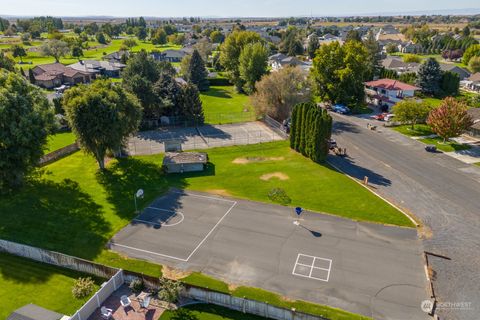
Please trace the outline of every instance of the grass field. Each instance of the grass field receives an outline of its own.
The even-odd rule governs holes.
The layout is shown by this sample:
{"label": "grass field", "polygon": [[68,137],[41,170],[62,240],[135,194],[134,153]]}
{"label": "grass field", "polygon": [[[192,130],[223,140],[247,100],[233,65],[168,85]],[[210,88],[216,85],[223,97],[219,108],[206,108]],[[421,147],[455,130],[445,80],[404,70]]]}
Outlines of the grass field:
{"label": "grass field", "polygon": [[74,134],[70,132],[66,132],[62,133],[58,133],[53,135],[48,136],[47,147],[45,153],[47,154],[57,150],[74,143],[76,139]]}
{"label": "grass field", "polygon": [[[260,320],[265,318],[247,314],[222,307],[210,304],[192,304],[181,308],[188,310],[192,315],[196,316],[198,320]],[[166,310],[162,315],[159,320],[167,320],[171,319],[175,312]]]}
{"label": "grass field", "polygon": [[436,146],[438,150],[440,150],[444,152],[450,152],[463,150],[467,150],[471,148],[469,145],[459,144],[451,141],[447,141],[443,144],[443,139],[439,137],[434,138],[420,139],[419,141],[429,145],[434,145]]}
{"label": "grass field", "polygon": [[[0,252],[0,299],[1,303],[0,312],[0,319],[6,319],[9,314],[15,310],[29,303],[33,303],[56,312],[67,315],[73,315],[78,308],[82,306],[87,299],[76,299],[72,296],[71,289],[74,281],[80,277],[85,277],[85,275],[65,269],[58,268],[48,265],[21,258]],[[96,291],[103,280],[96,279]]]}
{"label": "grass field", "polygon": [[411,125],[407,124],[404,125],[400,125],[392,128],[392,129],[405,135],[413,137],[424,136],[428,136],[434,134],[433,132],[428,125],[424,124],[416,124],[412,130]]}
{"label": "grass field", "polygon": [[212,124],[231,123],[250,121],[255,120],[255,116],[248,97],[247,95],[237,93],[233,86],[211,86],[209,90],[201,93],[201,98],[203,106],[206,123]]}
{"label": "grass field", "polygon": [[230,294],[237,297],[244,297],[248,299],[266,302],[272,305],[288,309],[294,308],[298,311],[316,315],[320,315],[332,320],[353,320],[368,319],[370,318],[354,314],[345,311],[330,307],[299,300],[294,301],[283,299],[280,295],[262,289],[242,286],[241,286],[229,291],[228,285],[221,281],[199,273],[192,273],[192,274],[181,280],[186,283],[202,287],[207,287],[213,290]]}

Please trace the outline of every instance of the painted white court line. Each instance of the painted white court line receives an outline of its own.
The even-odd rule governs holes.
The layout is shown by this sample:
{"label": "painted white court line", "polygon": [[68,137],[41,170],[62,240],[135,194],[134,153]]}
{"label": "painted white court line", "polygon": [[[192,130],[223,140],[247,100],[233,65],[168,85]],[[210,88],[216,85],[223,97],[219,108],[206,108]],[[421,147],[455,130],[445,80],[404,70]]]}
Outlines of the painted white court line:
{"label": "painted white court line", "polygon": [[[329,280],[332,265],[332,261],[333,260],[324,258],[298,253],[297,258],[292,271],[292,275],[298,276],[301,277],[313,279],[321,281],[328,282]],[[326,278],[321,278],[312,276],[313,271],[316,270],[320,270],[328,272]],[[315,262],[318,260],[320,261],[324,261],[328,262],[328,268],[324,268],[315,266]],[[296,272],[297,266],[306,267],[304,268],[308,270],[309,274],[307,275],[299,273]],[[310,264],[299,263],[299,259],[302,257],[312,258],[312,263]]]}
{"label": "painted white court line", "polygon": [[[150,221],[139,219],[136,218],[132,220],[138,222],[148,224],[155,226],[168,227],[172,227],[177,225],[183,222],[184,221],[184,217],[183,213],[179,212],[177,212],[178,215],[181,216],[180,220],[174,223],[170,224],[168,223],[174,216],[171,217],[166,221],[162,223]],[[164,211],[168,211],[166,210],[161,210]],[[150,208],[153,209],[155,208]]]}
{"label": "painted white court line", "polygon": [[[212,197],[197,195],[187,194],[190,196],[194,196],[226,201],[233,203],[223,216],[221,217],[213,227],[188,256],[186,259],[163,254],[147,250],[137,248],[120,244],[112,243],[112,245],[128,249],[155,255],[168,258],[185,262],[188,262],[189,260],[202,245],[208,238],[223,220],[231,211],[235,206],[238,202],[229,200]],[[165,209],[155,208],[162,211],[166,211],[173,212]],[[175,193],[184,194],[186,193],[176,192]],[[142,221],[138,219],[133,219],[138,221]],[[154,208],[153,206],[148,208]],[[145,221],[141,222],[149,223]],[[151,221],[150,224],[154,224]],[[159,225],[157,222],[155,225]]]}

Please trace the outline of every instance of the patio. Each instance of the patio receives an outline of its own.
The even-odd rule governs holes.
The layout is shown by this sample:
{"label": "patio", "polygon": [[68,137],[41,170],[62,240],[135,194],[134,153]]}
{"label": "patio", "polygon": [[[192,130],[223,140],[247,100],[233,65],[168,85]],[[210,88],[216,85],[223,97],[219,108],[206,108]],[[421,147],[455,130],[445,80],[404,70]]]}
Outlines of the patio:
{"label": "patio", "polygon": [[[111,310],[112,315],[109,319],[120,320],[157,320],[165,310],[159,300],[152,298],[147,308],[141,308],[139,299],[136,296],[127,285],[123,285],[110,296],[102,305],[103,306]],[[89,320],[105,320],[106,318],[102,316],[101,308],[98,308],[89,318]],[[129,306],[124,308],[120,301],[122,296],[128,296],[132,304]]]}

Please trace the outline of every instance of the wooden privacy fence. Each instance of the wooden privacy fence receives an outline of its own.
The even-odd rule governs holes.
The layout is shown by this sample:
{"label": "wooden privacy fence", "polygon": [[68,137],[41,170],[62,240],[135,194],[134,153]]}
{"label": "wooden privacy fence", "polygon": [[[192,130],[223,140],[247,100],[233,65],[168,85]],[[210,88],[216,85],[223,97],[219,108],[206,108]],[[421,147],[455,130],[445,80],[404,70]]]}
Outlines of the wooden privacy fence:
{"label": "wooden privacy fence", "polygon": [[68,155],[80,149],[77,143],[76,142],[60,149],[59,149],[45,155],[40,159],[39,164],[42,166],[55,161]]}

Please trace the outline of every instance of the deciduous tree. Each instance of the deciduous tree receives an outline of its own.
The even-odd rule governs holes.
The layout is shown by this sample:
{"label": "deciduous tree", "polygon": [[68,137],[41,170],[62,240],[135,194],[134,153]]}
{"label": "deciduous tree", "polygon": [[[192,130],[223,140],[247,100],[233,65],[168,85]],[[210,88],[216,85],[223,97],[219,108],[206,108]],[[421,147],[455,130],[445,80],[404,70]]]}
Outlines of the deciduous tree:
{"label": "deciduous tree", "polygon": [[309,37],[307,47],[307,53],[311,60],[312,59],[315,57],[315,52],[319,49],[320,45],[318,36],[314,33]]}
{"label": "deciduous tree", "polygon": [[268,62],[267,64],[268,56],[268,50],[261,42],[247,44],[244,48],[243,48],[239,58],[240,63],[239,68],[240,76],[244,83],[244,91],[249,94],[253,93],[255,89],[255,83],[267,72]]}
{"label": "deciduous tree", "polygon": [[133,95],[129,93],[122,87],[114,84],[107,80],[98,80],[90,85],[82,85],[74,87],[66,91],[63,97],[64,108],[69,124],[83,149],[94,156],[101,170],[105,170],[105,162],[104,160],[107,150],[118,153],[124,145],[127,138],[138,129],[141,120],[142,112],[141,106],[137,98]]}
{"label": "deciduous tree", "polygon": [[70,50],[66,42],[59,40],[54,39],[46,42],[40,47],[40,51],[42,55],[47,56],[51,56],[56,59],[54,60],[58,63],[60,58],[66,55],[70,52]]}
{"label": "deciduous tree", "polygon": [[23,57],[27,56],[26,50],[22,46],[18,45],[15,45],[11,47],[13,57],[19,57],[21,62],[23,62]]}
{"label": "deciduous tree", "polygon": [[25,176],[37,165],[40,158],[43,154],[43,150],[47,140],[47,136],[53,126],[53,112],[46,97],[39,88],[31,85],[21,76],[4,70],[0,70],[0,185],[0,191],[6,192],[13,188],[21,186]]}
{"label": "deciduous tree", "polygon": [[476,73],[476,72],[480,72],[480,56],[475,56],[471,58],[468,65],[471,72]]}
{"label": "deciduous tree", "polygon": [[448,97],[443,100],[441,105],[430,112],[427,121],[427,123],[437,135],[443,138],[444,144],[447,139],[458,136],[471,126],[473,125],[472,119],[467,112],[467,105],[451,97]]}
{"label": "deciduous tree", "polygon": [[404,123],[410,123],[412,130],[414,129],[416,124],[420,121],[425,121],[432,107],[428,104],[424,102],[413,99],[404,99],[396,104],[393,108],[393,112],[395,115],[395,120]]}
{"label": "deciduous tree", "polygon": [[260,81],[256,83],[256,92],[251,96],[251,100],[257,115],[262,115],[266,114],[274,118],[279,121],[283,121],[290,117],[293,107],[298,104],[303,102],[307,102],[311,100],[310,82],[306,78],[305,72],[298,67],[288,67],[264,76]]}

